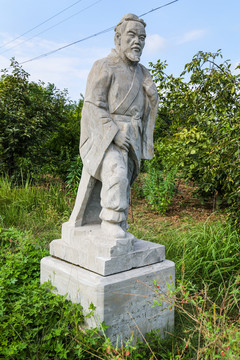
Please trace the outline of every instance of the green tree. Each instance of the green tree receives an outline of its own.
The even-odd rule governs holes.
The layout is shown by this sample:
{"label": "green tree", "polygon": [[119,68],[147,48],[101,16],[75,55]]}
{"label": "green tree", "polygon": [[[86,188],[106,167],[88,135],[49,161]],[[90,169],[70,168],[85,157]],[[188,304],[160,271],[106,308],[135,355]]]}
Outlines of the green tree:
{"label": "green tree", "polygon": [[44,173],[50,173],[59,175],[64,178],[67,173],[67,169],[70,165],[71,161],[78,153],[80,114],[81,114],[82,98],[78,104],[69,101],[67,91],[58,91],[53,84],[46,85],[42,82],[29,82],[29,76],[13,58],[11,64],[12,72],[4,70],[0,80],[0,173],[7,173],[18,180],[22,176],[29,176],[34,177]]}
{"label": "green tree", "polygon": [[240,227],[240,127],[240,75],[232,74],[230,61],[219,62],[222,57],[220,49],[216,53],[200,52],[194,56],[191,62],[185,65],[185,69],[177,79],[173,75],[169,76],[165,74],[166,63],[159,60],[155,65],[151,64],[153,76],[158,88],[160,99],[159,117],[156,128],[155,141],[156,160],[166,172],[170,169],[177,168],[185,179],[194,181],[198,185],[199,191],[205,198],[210,198],[219,203],[223,202],[227,204],[234,224]]}

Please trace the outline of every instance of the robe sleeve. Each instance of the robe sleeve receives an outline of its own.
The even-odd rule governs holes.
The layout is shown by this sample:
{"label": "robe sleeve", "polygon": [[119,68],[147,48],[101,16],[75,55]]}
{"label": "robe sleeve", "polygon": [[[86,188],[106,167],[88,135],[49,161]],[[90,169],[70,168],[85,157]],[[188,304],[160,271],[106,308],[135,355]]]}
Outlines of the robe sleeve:
{"label": "robe sleeve", "polygon": [[107,59],[105,58],[94,63],[93,67],[88,76],[85,98],[82,112],[81,125],[80,152],[82,160],[90,175],[94,176],[100,164],[106,150],[113,140],[118,131],[118,127],[114,122],[109,112],[108,95],[112,79],[111,69],[108,65]]}
{"label": "robe sleeve", "polygon": [[156,86],[153,81],[149,72],[145,67],[141,65],[143,71],[144,77],[143,86],[146,96],[146,101],[143,122],[143,127],[142,150],[142,159],[152,159],[154,155],[153,140],[153,136],[154,130],[158,109],[158,104],[159,100]]}

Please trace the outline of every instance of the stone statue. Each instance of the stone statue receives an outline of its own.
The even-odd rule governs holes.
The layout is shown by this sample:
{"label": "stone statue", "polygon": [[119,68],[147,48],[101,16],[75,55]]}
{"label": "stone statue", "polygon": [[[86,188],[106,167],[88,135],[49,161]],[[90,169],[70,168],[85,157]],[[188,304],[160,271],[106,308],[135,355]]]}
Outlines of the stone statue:
{"label": "stone statue", "polygon": [[83,163],[83,172],[74,209],[69,222],[79,225],[101,223],[101,229],[103,233],[114,238],[124,238],[128,236],[127,223],[130,189],[139,172],[141,159],[151,159],[153,155],[153,134],[158,106],[158,96],[156,87],[151,78],[149,71],[139,62],[145,43],[146,34],[145,29],[146,24],[143,20],[132,14],[126,14],[115,28],[115,49],[106,57],[95,62],[88,77],[84,103],[82,111],[80,149],[80,153]]}
{"label": "stone statue", "polygon": [[162,336],[165,331],[172,332],[174,325],[174,312],[172,306],[162,304],[161,310],[146,303],[154,296],[153,282],[158,281],[163,292],[167,291],[167,284],[174,283],[174,263],[165,259],[165,246],[138,239],[127,231],[127,222],[130,188],[139,173],[141,159],[151,159],[153,155],[153,134],[158,105],[158,97],[156,88],[147,69],[139,63],[145,40],[145,23],[135,15],[126,14],[115,28],[115,49],[105,58],[95,62],[88,78],[81,123],[80,152],[84,166],[75,205],[69,221],[63,224],[61,239],[53,240],[50,244],[50,256],[41,259],[41,283],[50,280],[56,292],[60,294],[67,294],[68,299],[81,304],[85,313],[89,313],[90,303],[96,307],[94,316],[85,318],[85,326],[95,327],[104,321],[108,326],[106,333],[114,344],[127,340],[134,334],[135,339],[141,335],[160,328]]}

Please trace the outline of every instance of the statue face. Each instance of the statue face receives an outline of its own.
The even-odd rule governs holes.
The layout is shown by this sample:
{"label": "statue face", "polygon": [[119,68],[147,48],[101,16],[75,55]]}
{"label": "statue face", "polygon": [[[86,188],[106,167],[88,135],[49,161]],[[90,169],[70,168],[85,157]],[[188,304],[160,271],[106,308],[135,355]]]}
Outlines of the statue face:
{"label": "statue face", "polygon": [[145,43],[146,34],[145,30],[144,25],[139,22],[135,21],[127,21],[126,27],[119,38],[119,50],[123,59],[133,62],[139,62]]}

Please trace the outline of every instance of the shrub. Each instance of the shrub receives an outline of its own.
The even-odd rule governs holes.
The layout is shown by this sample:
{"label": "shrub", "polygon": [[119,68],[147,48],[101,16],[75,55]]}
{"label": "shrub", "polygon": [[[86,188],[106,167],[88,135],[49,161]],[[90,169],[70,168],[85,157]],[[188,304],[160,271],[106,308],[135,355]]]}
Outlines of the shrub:
{"label": "shrub", "polygon": [[69,101],[67,97],[67,91],[58,91],[53,84],[46,85],[42,82],[35,83],[29,81],[29,76],[16,61],[12,59],[11,65],[12,71],[11,75],[6,69],[2,74],[0,80],[0,173],[8,175],[19,181],[22,177],[25,179],[29,176],[35,179],[43,174],[50,173],[65,178],[67,170],[73,157],[77,155],[78,151],[79,137],[79,125],[83,100],[80,100],[78,105]]}
{"label": "shrub", "polygon": [[144,180],[143,189],[143,193],[147,201],[152,207],[152,209],[157,210],[160,214],[165,214],[169,208],[172,202],[174,196],[176,192],[176,170],[170,171],[165,173],[162,171],[158,170],[155,166],[151,166],[151,162],[148,166],[148,171],[146,176]]}
{"label": "shrub", "polygon": [[[191,62],[185,65],[185,69],[177,79],[172,75],[168,76],[164,73],[167,64],[159,61],[154,65],[152,63],[152,73],[157,85],[160,98],[160,105],[158,121],[155,134],[155,151],[158,161],[166,172],[177,167],[186,180],[192,180],[198,186],[200,194],[205,197],[217,198],[219,204],[221,203],[227,204],[227,210],[234,225],[240,230],[240,162],[239,149],[240,115],[240,76],[231,72],[231,64],[227,61],[221,63],[218,59],[222,57],[220,50],[215,53],[209,53],[200,52],[194,56]],[[189,78],[188,82],[183,79],[187,73]]]}
{"label": "shrub", "polygon": [[46,284],[42,286],[39,285],[40,271],[39,261],[43,256],[47,255],[47,251],[40,246],[31,236],[30,233],[24,233],[11,227],[10,229],[0,229],[0,245],[1,251],[0,266],[0,355],[7,359],[41,359],[46,358],[51,359],[56,358],[60,359],[75,358],[74,353],[75,340],[74,343],[69,336],[77,336],[79,327],[83,319],[80,305],[72,304],[63,297],[50,292],[51,286]]}

